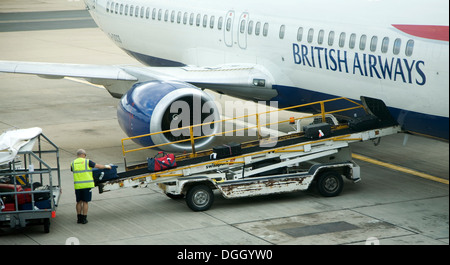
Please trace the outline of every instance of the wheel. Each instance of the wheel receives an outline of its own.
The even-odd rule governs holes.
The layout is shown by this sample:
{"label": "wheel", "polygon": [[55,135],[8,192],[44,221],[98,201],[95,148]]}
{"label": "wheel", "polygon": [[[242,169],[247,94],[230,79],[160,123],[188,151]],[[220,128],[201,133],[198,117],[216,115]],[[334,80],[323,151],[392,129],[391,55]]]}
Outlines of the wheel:
{"label": "wheel", "polygon": [[186,202],[189,208],[194,211],[203,211],[208,210],[211,206],[214,200],[214,196],[212,190],[209,186],[201,184],[200,185],[196,185],[190,188],[186,195]]}
{"label": "wheel", "polygon": [[320,194],[325,197],[330,197],[337,196],[341,193],[344,184],[342,176],[336,171],[325,171],[319,175],[317,183],[317,187]]}
{"label": "wheel", "polygon": [[43,218],[44,231],[45,233],[49,233],[50,231],[50,220],[49,218],[45,218],[44,220]]}

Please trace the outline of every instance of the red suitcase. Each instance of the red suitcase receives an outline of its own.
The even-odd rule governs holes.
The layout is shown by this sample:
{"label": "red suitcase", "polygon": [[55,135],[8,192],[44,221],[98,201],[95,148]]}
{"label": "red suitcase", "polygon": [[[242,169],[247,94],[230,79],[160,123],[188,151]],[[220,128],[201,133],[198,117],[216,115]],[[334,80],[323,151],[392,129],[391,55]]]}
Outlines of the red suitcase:
{"label": "red suitcase", "polygon": [[[161,151],[153,158],[148,158],[148,170],[151,172],[155,172],[175,167],[177,166],[176,163],[174,154],[166,154],[165,152]],[[159,155],[162,154],[163,156],[158,158],[157,156]]]}
{"label": "red suitcase", "polygon": [[[19,193],[17,195],[17,201],[19,205],[26,203],[31,202],[31,193],[25,193],[27,194],[21,193],[23,194]],[[14,192],[14,185],[12,184],[0,184],[0,194],[3,192]],[[22,192],[24,191],[21,185],[16,185],[16,191],[18,192]],[[12,202],[16,202],[15,201],[14,195],[4,195],[10,198],[8,199]]]}

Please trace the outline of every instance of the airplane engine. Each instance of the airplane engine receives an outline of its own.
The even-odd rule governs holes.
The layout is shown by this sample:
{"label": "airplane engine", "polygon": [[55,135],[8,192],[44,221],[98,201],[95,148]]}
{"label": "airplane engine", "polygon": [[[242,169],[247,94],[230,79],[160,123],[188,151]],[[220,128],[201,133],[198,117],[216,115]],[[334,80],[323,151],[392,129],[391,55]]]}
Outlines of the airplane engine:
{"label": "airplane engine", "polygon": [[[147,82],[135,84],[121,99],[118,108],[117,114],[119,123],[124,132],[130,137],[180,128],[192,125],[216,121],[220,120],[220,115],[216,105],[211,97],[200,89],[192,85],[183,82],[154,80]],[[181,140],[190,139],[189,128],[140,138],[132,140],[142,146],[147,146],[172,143]],[[193,128],[193,133],[195,137],[213,134],[219,132],[219,123],[199,126]],[[180,142],[159,147],[160,150],[175,152],[191,151],[191,141]],[[214,137],[205,137],[195,141],[195,149],[199,150],[208,148],[212,142]]]}

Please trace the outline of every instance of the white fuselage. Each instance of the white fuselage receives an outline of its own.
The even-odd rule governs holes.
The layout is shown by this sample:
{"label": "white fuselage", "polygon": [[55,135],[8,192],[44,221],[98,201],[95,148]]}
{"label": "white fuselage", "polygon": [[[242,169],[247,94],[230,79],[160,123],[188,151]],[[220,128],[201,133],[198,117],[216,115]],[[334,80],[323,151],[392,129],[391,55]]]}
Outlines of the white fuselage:
{"label": "white fuselage", "polygon": [[[150,64],[211,66],[236,63],[250,63],[264,66],[271,73],[275,85],[281,90],[286,88],[302,90],[308,94],[341,96],[359,100],[363,96],[380,99],[398,112],[412,112],[449,122],[449,90],[448,1],[403,1],[361,0],[339,1],[328,0],[312,1],[284,0],[267,2],[234,0],[222,1],[200,0],[86,0],[93,17],[101,29],[120,47],[130,53],[142,55],[153,59]],[[447,38],[414,36],[398,29],[394,25],[408,25],[415,31],[414,25],[429,25],[442,27],[447,30]],[[301,103],[295,94],[290,98],[281,99],[287,104],[296,105]]]}

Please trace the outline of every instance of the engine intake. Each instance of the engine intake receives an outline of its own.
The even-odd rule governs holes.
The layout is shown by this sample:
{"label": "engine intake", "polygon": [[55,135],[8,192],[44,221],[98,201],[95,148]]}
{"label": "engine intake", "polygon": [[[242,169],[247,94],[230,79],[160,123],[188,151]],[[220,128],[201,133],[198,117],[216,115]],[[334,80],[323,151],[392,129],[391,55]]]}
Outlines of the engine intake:
{"label": "engine intake", "polygon": [[[219,111],[212,98],[200,89],[192,85],[183,82],[155,80],[143,83],[137,83],[124,95],[120,101],[117,114],[119,123],[124,132],[130,137],[151,133],[172,130],[171,132],[133,139],[133,141],[142,146],[147,146],[163,144],[170,144],[159,147],[159,149],[172,152],[177,152],[192,151],[190,141],[178,143],[172,143],[174,142],[190,138],[190,134],[189,129],[177,130],[173,130],[192,125],[216,121],[220,119]],[[220,130],[220,124],[211,124],[194,127],[194,137],[214,134]],[[199,150],[208,148],[212,142],[214,137],[206,137],[195,141],[195,149]]]}

